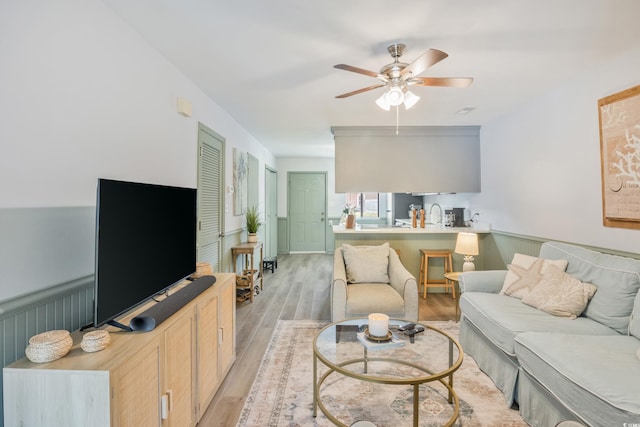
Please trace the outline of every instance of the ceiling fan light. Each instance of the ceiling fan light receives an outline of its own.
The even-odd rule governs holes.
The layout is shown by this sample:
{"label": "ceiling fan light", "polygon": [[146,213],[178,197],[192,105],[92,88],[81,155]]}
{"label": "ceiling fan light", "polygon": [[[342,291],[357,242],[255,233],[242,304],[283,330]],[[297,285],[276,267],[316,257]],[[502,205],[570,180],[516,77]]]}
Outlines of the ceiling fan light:
{"label": "ceiling fan light", "polygon": [[411,92],[411,91],[407,90],[404,95],[404,103],[405,109],[409,109],[413,106],[419,101],[420,97]]}
{"label": "ceiling fan light", "polygon": [[387,93],[386,94],[386,98],[389,105],[393,106],[397,106],[403,103],[404,99],[404,94],[401,88],[399,87],[391,87]]}
{"label": "ceiling fan light", "polygon": [[387,100],[387,94],[386,92],[376,100],[376,104],[382,109],[386,111],[389,111],[390,109],[390,105]]}

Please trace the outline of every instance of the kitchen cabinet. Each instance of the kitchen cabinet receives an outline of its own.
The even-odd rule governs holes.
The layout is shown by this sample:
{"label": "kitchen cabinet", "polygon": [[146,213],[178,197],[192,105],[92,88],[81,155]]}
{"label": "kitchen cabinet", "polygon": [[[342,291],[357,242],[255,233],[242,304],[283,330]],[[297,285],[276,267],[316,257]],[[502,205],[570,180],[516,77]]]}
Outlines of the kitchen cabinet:
{"label": "kitchen cabinet", "polygon": [[[74,345],[68,355],[53,362],[37,364],[23,358],[4,368],[4,426],[23,425],[33,427],[130,427],[184,427],[196,425],[235,360],[235,275],[230,273],[216,274],[217,282],[149,332],[126,332],[110,328],[111,344],[101,352],[87,353],[80,348],[83,333],[73,332]],[[152,303],[147,303],[127,316],[125,321],[148,308]]]}

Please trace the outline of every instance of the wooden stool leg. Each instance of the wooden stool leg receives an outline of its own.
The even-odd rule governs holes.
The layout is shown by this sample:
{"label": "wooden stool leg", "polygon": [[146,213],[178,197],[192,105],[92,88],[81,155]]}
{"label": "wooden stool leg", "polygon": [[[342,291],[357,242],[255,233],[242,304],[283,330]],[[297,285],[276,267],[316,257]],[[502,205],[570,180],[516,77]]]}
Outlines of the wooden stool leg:
{"label": "wooden stool leg", "polygon": [[424,272],[424,255],[423,257],[421,253],[420,261],[419,280],[418,279],[419,292],[423,290],[424,286],[424,280],[423,282]]}
{"label": "wooden stool leg", "polygon": [[[446,259],[445,266],[445,271],[448,272],[452,272],[452,256],[450,253]],[[455,300],[455,289],[453,285],[453,282],[447,280],[448,284],[451,286],[452,296]]]}
{"label": "wooden stool leg", "polygon": [[425,253],[424,258],[424,289],[423,298],[425,299],[427,298],[428,288],[428,275],[429,255]]}

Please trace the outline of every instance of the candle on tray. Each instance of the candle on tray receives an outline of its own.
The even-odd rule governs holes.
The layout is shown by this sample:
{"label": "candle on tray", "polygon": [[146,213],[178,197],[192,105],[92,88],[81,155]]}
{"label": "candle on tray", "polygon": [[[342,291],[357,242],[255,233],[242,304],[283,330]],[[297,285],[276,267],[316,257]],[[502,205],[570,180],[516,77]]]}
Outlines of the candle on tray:
{"label": "candle on tray", "polygon": [[379,313],[373,313],[368,316],[368,327],[370,335],[376,337],[386,337],[388,334],[389,320],[389,316],[385,314]]}

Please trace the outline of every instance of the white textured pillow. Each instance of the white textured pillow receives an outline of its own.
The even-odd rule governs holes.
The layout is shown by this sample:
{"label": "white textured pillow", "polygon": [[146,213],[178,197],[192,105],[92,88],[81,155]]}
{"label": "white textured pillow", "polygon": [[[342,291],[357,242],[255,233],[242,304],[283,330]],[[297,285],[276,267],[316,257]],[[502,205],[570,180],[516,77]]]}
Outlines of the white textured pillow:
{"label": "white textured pillow", "polygon": [[389,242],[379,246],[354,246],[347,244],[342,245],[343,254],[345,262],[347,281],[349,283],[389,283],[388,267],[389,247]]}
{"label": "white textured pillow", "polygon": [[554,260],[539,258],[522,254],[516,253],[511,263],[508,267],[508,271],[504,281],[500,294],[504,294],[520,299],[527,295],[538,283],[549,266],[554,265],[564,272],[568,264],[568,260]]}
{"label": "white textured pillow", "polygon": [[575,278],[556,267],[552,265],[549,266],[542,279],[539,283],[529,294],[522,298],[522,302],[537,308],[550,314],[557,316],[568,317],[574,319],[582,313],[598,288],[595,285],[583,282]]}

